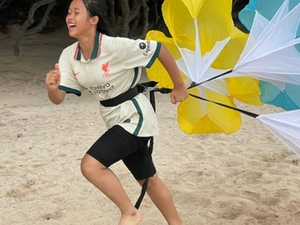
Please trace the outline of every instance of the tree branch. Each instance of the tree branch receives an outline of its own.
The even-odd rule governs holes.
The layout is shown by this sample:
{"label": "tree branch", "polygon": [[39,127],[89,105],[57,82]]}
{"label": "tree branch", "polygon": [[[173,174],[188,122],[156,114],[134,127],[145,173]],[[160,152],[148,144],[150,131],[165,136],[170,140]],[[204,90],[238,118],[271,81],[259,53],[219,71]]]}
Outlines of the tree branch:
{"label": "tree branch", "polygon": [[[21,48],[21,43],[23,38],[30,35],[34,34],[42,30],[43,26],[46,24],[48,17],[49,14],[51,10],[56,3],[56,1],[54,0],[41,0],[41,1],[34,3],[30,9],[29,14],[27,19],[21,27],[20,29],[20,33],[15,44],[14,50],[14,54],[17,56],[21,56],[22,53]],[[40,7],[48,4],[47,8],[44,14],[43,18],[40,23],[36,27],[29,30],[26,29],[30,26],[30,25],[34,23],[34,17],[33,19],[36,10]]]}
{"label": "tree branch", "polygon": [[5,4],[6,0],[1,0],[0,3],[0,10],[1,8],[4,4]]}

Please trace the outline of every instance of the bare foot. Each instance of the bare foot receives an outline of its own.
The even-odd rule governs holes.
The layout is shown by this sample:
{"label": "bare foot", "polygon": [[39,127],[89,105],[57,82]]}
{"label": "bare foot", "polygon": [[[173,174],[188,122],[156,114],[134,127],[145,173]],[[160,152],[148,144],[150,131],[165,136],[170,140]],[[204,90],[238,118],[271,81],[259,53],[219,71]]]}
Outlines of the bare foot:
{"label": "bare foot", "polygon": [[141,222],[142,218],[142,214],[137,210],[136,211],[133,215],[122,215],[121,217],[121,221],[120,219],[119,225],[137,225]]}

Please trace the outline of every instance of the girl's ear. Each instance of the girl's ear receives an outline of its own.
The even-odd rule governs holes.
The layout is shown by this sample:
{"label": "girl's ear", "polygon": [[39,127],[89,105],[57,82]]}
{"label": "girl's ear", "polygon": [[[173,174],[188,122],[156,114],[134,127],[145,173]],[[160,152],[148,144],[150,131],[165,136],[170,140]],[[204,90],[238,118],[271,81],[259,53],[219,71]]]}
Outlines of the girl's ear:
{"label": "girl's ear", "polygon": [[91,23],[94,25],[96,25],[98,23],[99,19],[99,17],[97,16],[93,16],[91,19]]}

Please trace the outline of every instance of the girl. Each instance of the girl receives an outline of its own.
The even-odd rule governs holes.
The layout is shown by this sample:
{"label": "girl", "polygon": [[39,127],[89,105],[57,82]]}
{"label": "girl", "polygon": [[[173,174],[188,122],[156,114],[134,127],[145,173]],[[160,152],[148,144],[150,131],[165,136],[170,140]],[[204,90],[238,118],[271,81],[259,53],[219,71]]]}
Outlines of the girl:
{"label": "girl", "polygon": [[121,215],[119,225],[137,225],[142,219],[142,215],[132,204],[115,174],[108,168],[121,159],[138,182],[142,185],[145,179],[149,178],[148,182],[147,193],[163,215],[169,225],[182,225],[183,223],[175,207],[169,190],[157,175],[151,156],[146,157],[148,147],[147,143],[151,136],[158,134],[158,127],[155,113],[148,99],[144,95],[137,92],[136,86],[141,76],[142,67],[150,67],[157,57],[169,74],[175,86],[170,95],[171,101],[174,105],[188,97],[188,92],[181,78],[177,65],[165,46],[155,41],[134,40],[109,36],[109,32],[106,13],[107,9],[106,0],[73,0],[70,4],[66,20],[70,36],[79,40],[62,51],[58,64],[54,65],[54,70],[49,71],[46,76],[45,83],[47,87],[49,99],[55,104],[63,103],[66,93],[72,93],[80,96],[83,89],[87,88],[100,102],[100,112],[108,129],[91,147],[84,156],[81,163],[81,169],[83,176],[105,194],[120,209]]}

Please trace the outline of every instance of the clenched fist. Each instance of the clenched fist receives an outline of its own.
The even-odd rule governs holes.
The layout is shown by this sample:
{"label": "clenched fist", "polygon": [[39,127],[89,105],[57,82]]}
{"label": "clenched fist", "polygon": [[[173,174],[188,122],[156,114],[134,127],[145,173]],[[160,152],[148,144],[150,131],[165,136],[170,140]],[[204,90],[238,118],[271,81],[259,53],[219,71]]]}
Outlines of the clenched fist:
{"label": "clenched fist", "polygon": [[45,82],[46,85],[49,91],[53,90],[57,90],[60,83],[61,77],[60,71],[59,70],[59,66],[57,62],[54,67],[54,70],[49,71],[46,75]]}
{"label": "clenched fist", "polygon": [[55,104],[59,104],[63,101],[66,94],[66,92],[61,90],[59,90],[58,86],[60,85],[61,79],[61,75],[59,69],[59,65],[56,63],[53,70],[50,71],[46,74],[45,83],[48,89],[48,96],[51,101]]}

